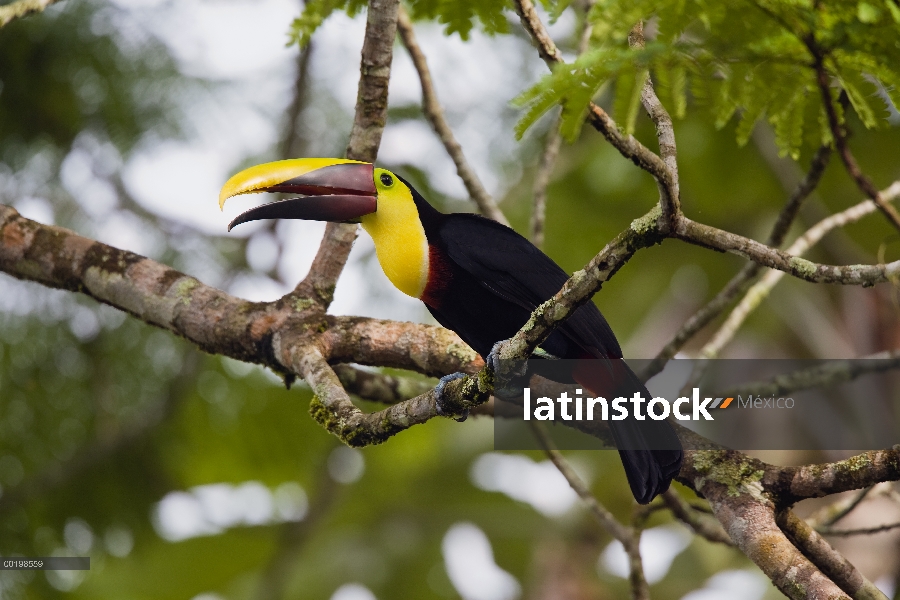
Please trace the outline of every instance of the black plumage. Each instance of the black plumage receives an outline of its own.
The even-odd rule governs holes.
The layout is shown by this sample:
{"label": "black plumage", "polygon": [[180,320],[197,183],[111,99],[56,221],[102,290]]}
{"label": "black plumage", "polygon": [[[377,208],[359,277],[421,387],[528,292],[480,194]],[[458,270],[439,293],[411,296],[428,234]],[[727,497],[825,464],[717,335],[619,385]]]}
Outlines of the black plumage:
{"label": "black plumage", "polygon": [[[534,309],[559,291],[568,278],[564,270],[533,244],[510,228],[477,215],[440,213],[408,184],[412,193],[428,242],[430,255],[428,284],[421,298],[437,321],[455,332],[485,358],[496,342],[512,337],[525,323]],[[647,503],[666,489],[680,468],[683,452],[672,427],[667,421],[629,419],[609,422],[633,493],[638,502]],[[547,352],[562,359],[622,359],[621,349],[608,323],[593,303],[588,302],[576,310],[540,347]],[[573,373],[572,377],[596,395],[630,396],[639,391],[648,399],[652,396],[622,360],[600,363],[607,368],[613,366],[615,383],[611,386],[608,373]]]}

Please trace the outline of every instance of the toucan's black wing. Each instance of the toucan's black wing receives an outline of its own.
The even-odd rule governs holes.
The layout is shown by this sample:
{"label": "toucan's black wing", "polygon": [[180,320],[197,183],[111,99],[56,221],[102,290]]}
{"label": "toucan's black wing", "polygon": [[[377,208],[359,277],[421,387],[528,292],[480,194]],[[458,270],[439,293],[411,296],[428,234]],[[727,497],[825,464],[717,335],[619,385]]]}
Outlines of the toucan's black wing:
{"label": "toucan's black wing", "polygon": [[[477,215],[465,214],[450,214],[441,220],[437,241],[449,258],[475,278],[483,286],[498,296],[531,312],[540,304],[558,292],[569,277],[556,263],[529,241],[508,227]],[[574,312],[560,328],[561,332],[588,352],[598,357],[621,358],[621,349],[609,325],[593,303],[588,302]]]}

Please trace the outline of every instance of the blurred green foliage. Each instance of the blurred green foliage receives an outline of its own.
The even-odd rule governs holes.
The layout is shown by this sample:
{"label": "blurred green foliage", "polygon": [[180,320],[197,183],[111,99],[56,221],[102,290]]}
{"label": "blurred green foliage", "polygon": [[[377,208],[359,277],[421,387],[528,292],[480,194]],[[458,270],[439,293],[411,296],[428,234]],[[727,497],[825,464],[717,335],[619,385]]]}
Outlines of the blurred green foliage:
{"label": "blurred green foliage", "polygon": [[[487,533],[496,563],[521,582],[526,597],[561,572],[593,598],[627,596],[627,582],[597,568],[598,557],[610,540],[579,506],[560,517],[547,517],[525,502],[477,488],[470,473],[476,460],[491,449],[491,421],[433,421],[359,453],[344,449],[306,415],[311,393],[301,385],[288,392],[276,378],[250,366],[201,354],[184,342],[91,300],[0,276],[0,555],[41,555],[63,550],[92,556],[92,571],[69,578],[38,572],[0,572],[1,598],[190,598],[207,591],[228,598],[260,598],[270,582],[288,598],[325,599],[346,582],[360,582],[381,598],[458,597],[446,573],[441,544],[451,525],[471,522]],[[638,60],[660,82],[664,102],[682,119],[676,123],[683,207],[691,217],[760,240],[788,195],[772,166],[797,171],[795,163],[774,159],[760,115],[793,114],[802,94],[804,119],[812,123],[819,105],[800,46],[766,11],[781,11],[797,28],[807,26],[805,5],[742,5],[740,16],[713,3],[612,3],[594,8],[596,52],[538,83],[533,97],[551,109],[578,80],[588,82],[582,99],[593,97],[608,109],[622,99],[628,72]],[[0,202],[15,203],[36,176],[35,188],[52,203],[57,223],[89,233],[91,219],[58,182],[61,162],[84,135],[110,145],[121,158],[146,138],[178,135],[181,113],[176,98],[196,82],[179,71],[167,48],[143,29],[123,29],[122,8],[100,2],[66,1],[47,12],[0,29]],[[617,154],[599,135],[568,123],[574,143],[564,147],[549,189],[546,251],[569,272],[581,267],[608,241],[651,207],[658,197],[654,180]],[[640,253],[595,297],[631,357],[646,358],[743,265],[741,260],[671,240]],[[896,123],[872,130],[861,104],[870,105],[880,127],[883,101],[852,74],[882,75],[856,59],[897,52],[891,0],[884,4],[826,5],[820,40],[835,44],[834,60],[861,89],[847,118],[857,159],[879,186],[899,178]],[[166,540],[158,522],[159,503],[171,494],[196,494],[200,485],[246,486],[251,481],[273,491],[288,483],[303,487],[310,507],[305,520],[236,524],[180,541]],[[875,313],[874,350],[896,346],[897,309],[886,286],[863,292],[784,281],[782,297],[792,301],[815,297],[837,332],[853,341],[853,321],[840,315]],[[243,245],[233,240],[211,240],[143,213],[122,196],[115,210],[135,211],[163,239],[158,259],[189,271],[205,260],[220,286],[247,271]],[[660,600],[678,599],[724,568],[752,568],[745,557],[695,538],[651,594]],[[815,249],[810,258],[829,263],[898,259],[896,232],[875,214]],[[510,14],[501,2],[421,2],[409,6],[415,17],[444,23],[446,33],[465,37],[474,26],[501,33]],[[800,356],[821,355],[772,304],[754,313],[735,346]],[[517,230],[527,234],[534,165],[547,119],[536,121],[517,153],[497,160],[521,175],[501,203]],[[633,503],[615,452],[572,453],[590,477],[592,490],[620,519],[629,520]],[[795,230],[859,201],[857,191],[835,160]],[[358,10],[363,4],[309,1],[293,31],[298,41],[304,41],[332,10]],[[640,53],[623,49],[629,23],[657,13],[661,34]],[[820,133],[797,145],[794,126],[776,124],[772,135],[805,165]],[[434,203],[458,210],[461,203],[439,198],[420,169],[385,164],[405,175]],[[635,110],[633,132],[648,147],[656,147],[653,126]],[[364,466],[357,481],[334,471],[347,451]],[[333,121],[336,101],[327,89],[308,94]],[[417,108],[392,107],[391,123],[421,118]],[[757,26],[762,45],[739,47],[754,31]],[[755,60],[796,51],[791,61]],[[672,521],[659,510],[648,525]],[[754,144],[737,146],[755,128]],[[549,7],[558,15],[568,8],[562,3]],[[884,37],[862,35],[874,26]]]}
{"label": "blurred green foliage", "polygon": [[[553,105],[564,103],[562,132],[571,140],[577,135],[589,101],[606,84],[614,81],[616,98],[614,116],[627,133],[632,133],[647,71],[658,81],[662,100],[678,118],[685,115],[689,90],[696,104],[707,106],[717,127],[722,127],[737,114],[739,124],[735,132],[739,144],[746,144],[757,121],[764,117],[772,124],[780,152],[798,159],[806,130],[812,130],[812,137],[825,143],[832,139],[814,69],[820,61],[830,77],[836,77],[860,120],[867,128],[886,127],[888,113],[885,95],[900,107],[900,45],[900,8],[891,0],[873,4],[863,1],[805,2],[761,0],[742,4],[725,4],[713,1],[603,0],[594,4],[588,17],[592,30],[592,49],[571,64],[562,65],[516,99],[517,105],[529,107],[516,129],[519,136]],[[628,48],[627,38],[633,24],[645,19],[656,36],[642,48]]]}
{"label": "blurred green foliage", "polygon": [[[507,33],[509,28],[504,12],[509,7],[504,0],[412,0],[407,4],[414,20],[434,20],[444,25],[446,35],[458,34],[463,40],[467,40],[473,27],[480,24],[488,34]],[[297,43],[301,48],[308,44],[313,34],[326,18],[336,10],[342,10],[352,17],[366,6],[365,0],[311,0],[305,3],[301,15],[292,22],[289,32],[289,44]]]}
{"label": "blurred green foliage", "polygon": [[167,138],[178,131],[174,98],[177,93],[175,86],[185,83],[165,46],[145,31],[122,25],[121,9],[100,2],[81,1],[63,4],[35,18],[11,23],[0,36],[0,137],[3,141],[3,163],[18,167],[38,146],[66,150],[79,134],[88,131],[99,138],[111,140],[124,154],[150,132]]}

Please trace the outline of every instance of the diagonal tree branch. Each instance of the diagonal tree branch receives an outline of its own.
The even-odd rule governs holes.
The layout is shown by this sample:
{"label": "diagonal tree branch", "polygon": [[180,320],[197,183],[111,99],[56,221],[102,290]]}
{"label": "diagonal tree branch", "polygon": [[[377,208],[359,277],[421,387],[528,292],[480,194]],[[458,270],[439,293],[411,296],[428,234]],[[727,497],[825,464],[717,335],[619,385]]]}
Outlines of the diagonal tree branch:
{"label": "diagonal tree branch", "polygon": [[[648,72],[641,91],[641,101],[651,120],[655,124],[660,151],[660,157],[668,168],[671,178],[671,185],[670,189],[664,189],[658,180],[663,221],[670,227],[674,225],[681,211],[677,159],[677,150],[673,123],[671,117],[659,99],[655,91],[651,77]],[[632,29],[628,37],[629,47],[637,49],[645,48],[645,43],[643,31],[643,22],[638,22]]]}
{"label": "diagonal tree branch", "polygon": [[688,451],[678,480],[688,484],[708,500],[715,516],[725,527],[729,537],[739,549],[755,563],[783,594],[795,600],[815,598],[848,598],[847,594],[824,574],[789,540],[776,521],[775,506],[764,483],[767,465],[733,451]]}
{"label": "diagonal tree branch", "polygon": [[[388,94],[393,48],[400,0],[369,0],[366,29],[361,55],[360,76],[355,117],[346,152],[347,158],[375,163],[387,116]],[[331,304],[337,280],[345,264],[358,232],[358,225],[330,223],[326,227],[325,235],[307,277],[297,287],[291,295],[311,297],[324,310]]]}
{"label": "diagonal tree branch", "polygon": [[[661,193],[660,204],[669,207],[664,210],[665,215],[676,215],[677,187],[674,175],[670,172],[666,162],[632,136],[623,134],[614,121],[602,108],[591,102],[588,108],[587,120],[596,129],[626,158],[653,176],[659,185]],[[530,36],[540,56],[551,70],[565,61],[540,19],[531,0],[514,0],[515,9],[523,26]],[[663,227],[668,232],[669,222],[664,220]]]}
{"label": "diagonal tree branch", "polygon": [[695,533],[712,542],[719,543],[729,546],[734,545],[720,523],[707,514],[699,511],[682,498],[671,486],[662,496],[665,503],[676,517],[691,528]]}
{"label": "diagonal tree branch", "polygon": [[[765,274],[762,279],[752,286],[709,341],[702,348],[699,355],[706,358],[718,356],[722,349],[731,339],[752,311],[758,307],[784,275],[783,271],[772,270]],[[878,209],[870,199],[822,220],[798,238],[785,252],[795,256],[801,256],[810,248],[819,242],[828,232],[854,222]],[[891,201],[900,196],[900,180],[879,193],[884,199]]]}
{"label": "diagonal tree branch", "polygon": [[886,596],[871,582],[862,575],[853,564],[831,546],[824,538],[790,510],[780,512],[777,519],[779,525],[796,547],[845,592],[855,600],[887,600]]}
{"label": "diagonal tree branch", "polygon": [[[876,486],[868,486],[850,497],[833,503],[820,509],[805,519],[808,525],[815,529],[822,527],[830,527],[846,516],[868,498],[875,497],[868,494],[873,491]],[[890,486],[890,483],[884,483],[877,486]]]}
{"label": "diagonal tree branch", "polygon": [[465,157],[461,147],[446,121],[443,110],[438,100],[426,59],[417,41],[411,20],[405,10],[401,6],[397,26],[401,40],[409,53],[420,79],[423,109],[426,117],[456,166],[457,172],[471,198],[476,204],[483,215],[508,226],[509,222],[486,190],[475,172],[471,167]]}
{"label": "diagonal tree branch", "polygon": [[839,155],[853,181],[866,197],[871,198],[877,206],[884,214],[890,223],[900,231],[900,213],[881,196],[878,189],[870,179],[863,173],[851,151],[847,142],[847,133],[845,125],[841,125],[832,97],[829,79],[825,66],[825,53],[816,40],[814,34],[810,33],[803,41],[813,56],[817,82],[822,99],[831,132]]}
{"label": "diagonal tree branch", "polygon": [[765,397],[780,396],[801,390],[819,387],[831,387],[857,378],[864,375],[883,372],[900,368],[900,350],[881,352],[854,359],[829,361],[822,365],[777,376],[768,381],[742,384],[739,388],[724,391],[717,394],[725,397],[752,394]]}
{"label": "diagonal tree branch", "polygon": [[629,578],[632,589],[632,599],[637,600],[649,600],[649,587],[644,574],[640,549],[640,529],[636,527],[628,527],[621,524],[607,508],[603,506],[591,492],[583,481],[555,446],[542,425],[532,421],[532,431],[547,456],[565,478],[570,486],[587,506],[592,516],[610,535],[622,544],[629,558]]}
{"label": "diagonal tree branch", "polygon": [[[759,263],[749,262],[705,305],[690,317],[676,334],[657,354],[641,375],[646,380],[660,372],[668,361],[675,356],[690,339],[722,313],[731,301],[748,290],[758,278],[763,268]],[[828,163],[831,152],[830,146],[821,146],[813,158],[809,171],[793,192],[779,215],[765,245],[773,247],[780,247],[803,202],[818,185]]]}

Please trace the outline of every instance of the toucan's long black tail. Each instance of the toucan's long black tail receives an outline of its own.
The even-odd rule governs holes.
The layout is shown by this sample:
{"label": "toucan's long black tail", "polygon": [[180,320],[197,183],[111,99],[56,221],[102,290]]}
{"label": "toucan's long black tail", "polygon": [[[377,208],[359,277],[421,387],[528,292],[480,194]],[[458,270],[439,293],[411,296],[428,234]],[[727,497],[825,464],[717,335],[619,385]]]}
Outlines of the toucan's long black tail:
{"label": "toucan's long black tail", "polygon": [[[682,446],[671,424],[666,420],[655,420],[648,418],[639,421],[630,413],[627,419],[619,421],[611,420],[607,421],[614,437],[632,493],[639,504],[647,504],[655,497],[667,490],[672,480],[679,472],[683,456]],[[631,398],[638,391],[648,402],[651,397],[646,388],[624,361],[618,359],[581,361],[573,374],[576,381],[587,388],[596,396],[603,396],[610,402],[617,397]]]}

